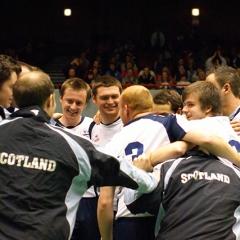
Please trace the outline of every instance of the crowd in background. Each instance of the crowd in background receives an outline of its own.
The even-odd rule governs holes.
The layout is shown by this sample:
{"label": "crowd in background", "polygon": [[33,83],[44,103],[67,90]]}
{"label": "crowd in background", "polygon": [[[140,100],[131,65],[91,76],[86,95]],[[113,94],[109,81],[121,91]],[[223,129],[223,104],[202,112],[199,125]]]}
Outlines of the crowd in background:
{"label": "crowd in background", "polygon": [[[109,38],[88,38],[74,54],[68,53],[74,55],[72,61],[64,63],[65,67],[61,69],[66,79],[74,77],[81,78],[90,85],[98,76],[109,75],[116,77],[122,84],[141,84],[153,89],[166,88],[173,88],[180,93],[184,87],[198,80],[205,80],[205,76],[206,70],[215,65],[223,65],[230,66],[237,69],[240,68],[240,51],[236,44],[226,43],[220,41],[203,42],[196,29],[192,28],[186,33],[178,33],[172,40],[168,40],[159,27],[152,34],[149,41],[143,40],[136,41],[128,39],[122,41]],[[48,62],[46,51],[47,47],[43,43],[39,43],[35,47],[33,43],[29,42],[26,46],[22,48],[17,52],[11,48],[7,48],[5,53],[18,60],[43,68]],[[59,52],[56,50],[56,56]]]}

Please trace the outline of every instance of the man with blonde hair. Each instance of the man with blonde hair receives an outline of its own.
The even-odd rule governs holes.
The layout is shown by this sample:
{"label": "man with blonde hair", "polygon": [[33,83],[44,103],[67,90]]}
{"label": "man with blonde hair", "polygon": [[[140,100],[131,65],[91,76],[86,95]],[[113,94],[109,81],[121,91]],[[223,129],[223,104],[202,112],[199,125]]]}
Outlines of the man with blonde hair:
{"label": "man with blonde hair", "polygon": [[[239,192],[240,174],[239,169],[234,165],[240,166],[239,161],[232,163],[223,158],[211,156],[195,148],[184,156],[175,160],[170,160],[161,165],[161,174],[159,188],[151,194],[140,197],[135,191],[134,198],[130,190],[124,191],[129,204],[128,208],[134,213],[148,212],[155,213],[161,221],[157,223],[156,239],[218,239],[236,239],[240,232],[238,228],[239,220],[237,216],[237,210],[240,204],[239,199]],[[218,135],[228,143],[236,152],[240,152],[240,145],[237,134],[232,128],[228,116],[222,116],[222,98],[220,90],[215,85],[210,82],[204,81],[198,81],[186,87],[183,92],[182,99],[184,104],[183,111],[190,125],[199,128],[203,132],[213,133]],[[151,162],[160,163],[154,160],[167,150],[160,149],[151,153]],[[134,161],[134,165],[138,164],[144,159],[144,154]],[[161,205],[161,211],[158,210]],[[210,222],[214,224],[205,224]]]}

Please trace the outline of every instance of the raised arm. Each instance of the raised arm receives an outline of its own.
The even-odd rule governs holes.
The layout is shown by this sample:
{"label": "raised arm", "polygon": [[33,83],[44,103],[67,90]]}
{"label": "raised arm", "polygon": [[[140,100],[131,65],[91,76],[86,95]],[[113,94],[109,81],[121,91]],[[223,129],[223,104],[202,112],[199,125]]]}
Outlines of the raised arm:
{"label": "raised arm", "polygon": [[187,151],[193,148],[196,145],[183,141],[177,141],[175,142],[161,147],[150,153],[143,154],[134,159],[133,164],[135,166],[145,171],[150,172],[151,172],[154,166],[167,160],[177,158],[181,156]]}

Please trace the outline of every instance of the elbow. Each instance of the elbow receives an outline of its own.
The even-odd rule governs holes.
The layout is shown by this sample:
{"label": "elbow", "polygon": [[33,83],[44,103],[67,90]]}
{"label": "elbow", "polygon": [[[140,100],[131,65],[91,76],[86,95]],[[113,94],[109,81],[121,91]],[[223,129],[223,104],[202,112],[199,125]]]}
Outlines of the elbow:
{"label": "elbow", "polygon": [[202,147],[212,146],[216,144],[218,141],[220,137],[216,136],[213,135],[209,133],[205,133],[205,135],[203,139],[202,138],[202,142],[197,145],[200,145]]}
{"label": "elbow", "polygon": [[180,145],[182,146],[177,146],[175,149],[175,151],[176,157],[181,156],[184,154],[185,154],[185,153],[187,150],[187,146],[185,145]]}

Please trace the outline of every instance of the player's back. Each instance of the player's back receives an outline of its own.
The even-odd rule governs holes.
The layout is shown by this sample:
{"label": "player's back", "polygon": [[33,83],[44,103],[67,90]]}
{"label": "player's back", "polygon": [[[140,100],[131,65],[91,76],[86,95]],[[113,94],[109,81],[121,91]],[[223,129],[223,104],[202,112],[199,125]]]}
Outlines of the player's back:
{"label": "player's back", "polygon": [[238,239],[240,235],[240,231],[238,227],[239,223],[240,193],[240,171],[232,165],[227,165],[222,161],[202,153],[193,154],[188,157],[176,160],[162,165],[163,196],[162,205],[165,215],[162,220],[159,236],[155,239],[161,240],[165,240],[169,239],[173,240],[184,239]]}
{"label": "player's back", "polygon": [[[187,125],[188,125],[188,121],[184,117],[177,115],[169,115],[165,117],[149,114],[148,115],[134,119],[128,123],[124,125],[123,129],[119,133],[115,134],[110,142],[105,147],[116,156],[128,155],[130,161],[136,157],[144,152],[150,152],[155,150],[160,147],[182,138],[189,129]],[[128,211],[124,202],[124,190],[122,190],[118,197],[119,198],[118,207],[116,218],[125,217],[132,217],[149,216],[149,214],[143,214],[133,215]]]}

